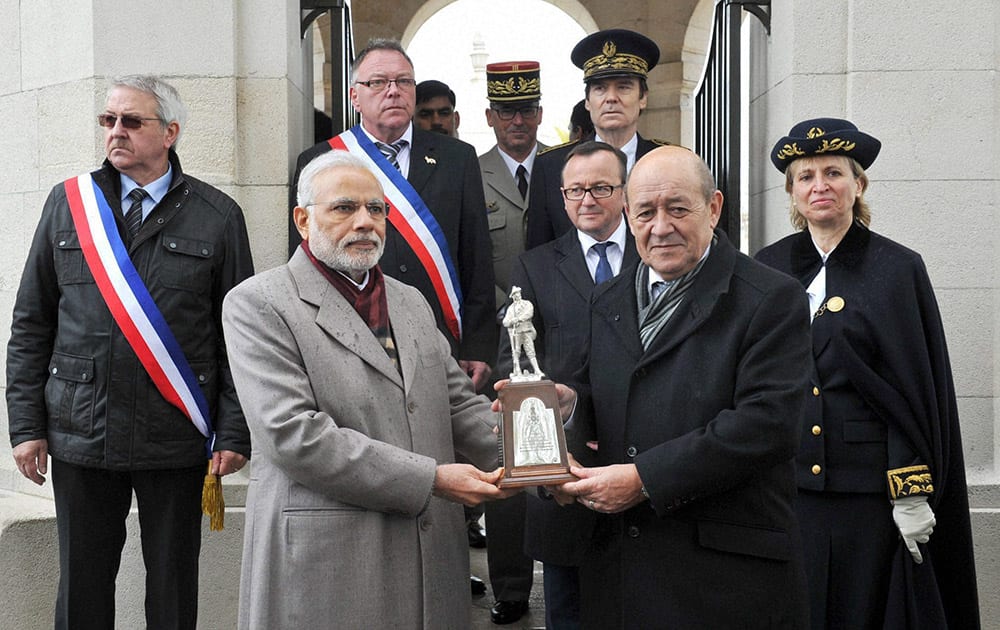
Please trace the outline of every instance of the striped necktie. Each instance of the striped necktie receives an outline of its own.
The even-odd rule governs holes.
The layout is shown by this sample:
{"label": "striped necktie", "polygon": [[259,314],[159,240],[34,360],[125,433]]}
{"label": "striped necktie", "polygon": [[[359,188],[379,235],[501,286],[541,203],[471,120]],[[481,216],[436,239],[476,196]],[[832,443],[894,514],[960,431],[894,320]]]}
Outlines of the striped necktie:
{"label": "striped necktie", "polygon": [[379,150],[394,167],[398,170],[400,169],[397,159],[399,152],[406,146],[407,142],[406,140],[399,140],[393,143],[389,144],[376,141],[375,144]]}
{"label": "striped necktie", "polygon": [[125,214],[124,219],[130,240],[134,239],[140,228],[143,220],[142,206],[143,200],[149,195],[143,188],[134,188],[126,197],[131,200],[131,204],[128,210]]}

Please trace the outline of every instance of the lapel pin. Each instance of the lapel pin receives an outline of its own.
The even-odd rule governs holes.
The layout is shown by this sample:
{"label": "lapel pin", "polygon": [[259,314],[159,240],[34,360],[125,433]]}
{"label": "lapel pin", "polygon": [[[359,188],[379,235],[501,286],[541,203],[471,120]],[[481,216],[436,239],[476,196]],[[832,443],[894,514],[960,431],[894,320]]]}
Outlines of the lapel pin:
{"label": "lapel pin", "polygon": [[433,158],[428,156],[424,156],[425,162],[428,164],[432,165],[436,165],[436,160]]}

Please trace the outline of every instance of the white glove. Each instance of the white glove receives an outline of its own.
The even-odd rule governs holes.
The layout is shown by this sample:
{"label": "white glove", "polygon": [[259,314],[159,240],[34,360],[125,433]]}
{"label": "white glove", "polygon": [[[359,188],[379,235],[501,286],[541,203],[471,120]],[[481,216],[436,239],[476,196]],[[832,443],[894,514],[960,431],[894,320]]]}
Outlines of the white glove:
{"label": "white glove", "polygon": [[926,495],[916,495],[896,499],[893,509],[893,518],[906,545],[906,546],[917,565],[922,563],[922,556],[917,543],[927,543],[936,523],[934,514],[927,501]]}

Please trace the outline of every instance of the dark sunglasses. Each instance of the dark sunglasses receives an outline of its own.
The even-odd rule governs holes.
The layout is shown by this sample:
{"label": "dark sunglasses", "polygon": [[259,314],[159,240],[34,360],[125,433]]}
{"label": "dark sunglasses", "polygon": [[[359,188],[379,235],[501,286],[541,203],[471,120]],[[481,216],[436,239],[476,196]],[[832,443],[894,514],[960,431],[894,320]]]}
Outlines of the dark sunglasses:
{"label": "dark sunglasses", "polygon": [[120,119],[122,126],[127,129],[133,130],[141,128],[144,121],[158,121],[160,118],[145,118],[128,115],[102,114],[97,116],[97,121],[100,126],[107,128],[113,128],[118,120]]}

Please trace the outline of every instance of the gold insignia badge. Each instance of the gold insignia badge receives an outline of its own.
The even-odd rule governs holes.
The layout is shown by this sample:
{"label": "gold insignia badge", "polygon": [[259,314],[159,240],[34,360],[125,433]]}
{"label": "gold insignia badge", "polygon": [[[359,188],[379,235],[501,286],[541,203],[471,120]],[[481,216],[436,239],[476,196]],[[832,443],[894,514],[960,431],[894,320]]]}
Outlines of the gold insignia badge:
{"label": "gold insignia badge", "polygon": [[825,135],[824,129],[818,127],[814,127],[809,130],[807,134],[807,138],[811,139]]}
{"label": "gold insignia badge", "polygon": [[831,312],[838,312],[842,310],[845,305],[845,301],[842,297],[838,296],[833,296],[827,300],[827,309]]}
{"label": "gold insignia badge", "polygon": [[433,158],[428,156],[424,156],[425,162],[428,164],[432,165],[436,165],[436,159]]}
{"label": "gold insignia badge", "polygon": [[607,41],[604,45],[602,51],[604,56],[609,58],[614,56],[617,51],[616,45],[611,41]]}

